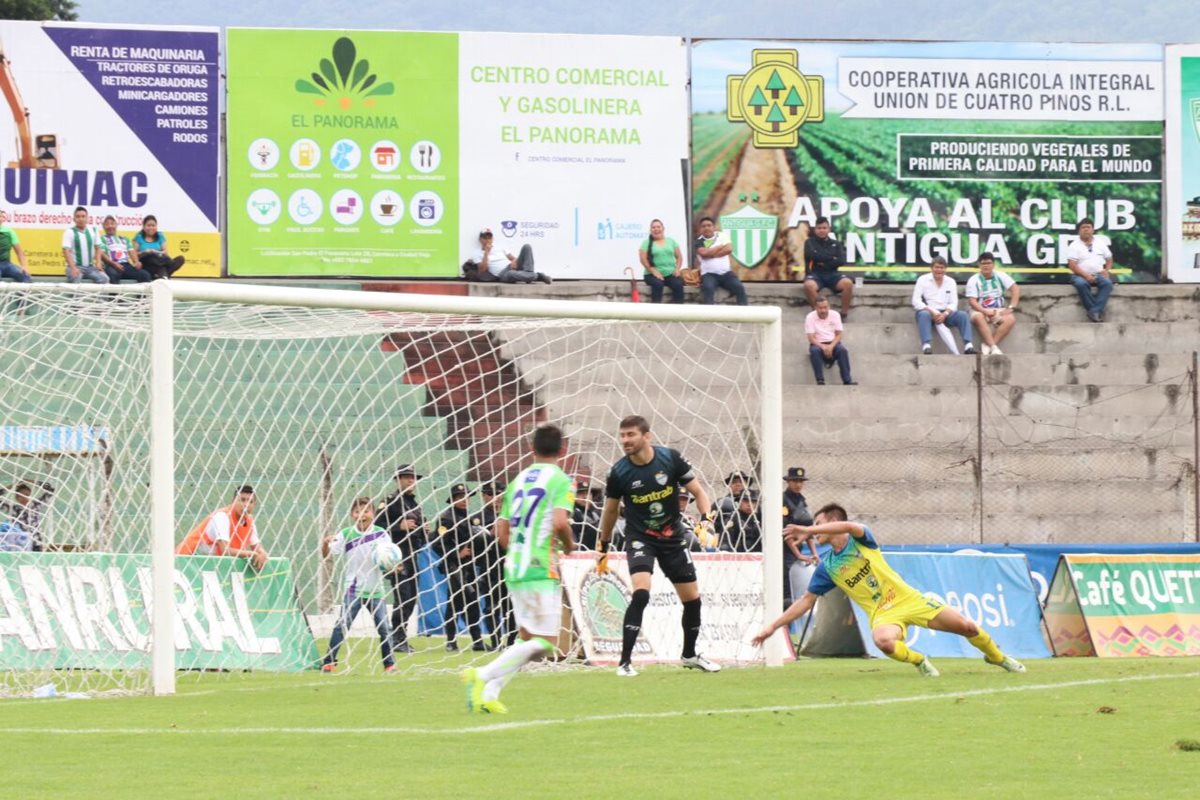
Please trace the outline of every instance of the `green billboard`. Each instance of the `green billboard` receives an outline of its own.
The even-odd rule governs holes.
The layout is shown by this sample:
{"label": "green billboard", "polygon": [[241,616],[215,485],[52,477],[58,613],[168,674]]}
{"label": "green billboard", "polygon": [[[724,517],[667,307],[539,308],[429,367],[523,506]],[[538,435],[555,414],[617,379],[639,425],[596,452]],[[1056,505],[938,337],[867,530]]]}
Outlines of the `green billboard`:
{"label": "green billboard", "polygon": [[459,252],[458,143],[458,39],[457,34],[345,31],[230,29],[227,33],[227,69],[230,76],[227,109],[228,207],[228,273],[237,276],[311,275],[447,277],[455,275]]}
{"label": "green billboard", "polygon": [[[127,670],[149,668],[150,622],[147,610],[153,593],[149,555],[90,553],[0,553],[0,670],[78,669]],[[271,671],[300,671],[316,665],[318,655],[312,634],[296,603],[293,577],[287,559],[272,559],[257,573],[243,559],[191,556],[176,558],[174,581],[176,606],[175,625],[176,664],[179,669],[255,669]]]}

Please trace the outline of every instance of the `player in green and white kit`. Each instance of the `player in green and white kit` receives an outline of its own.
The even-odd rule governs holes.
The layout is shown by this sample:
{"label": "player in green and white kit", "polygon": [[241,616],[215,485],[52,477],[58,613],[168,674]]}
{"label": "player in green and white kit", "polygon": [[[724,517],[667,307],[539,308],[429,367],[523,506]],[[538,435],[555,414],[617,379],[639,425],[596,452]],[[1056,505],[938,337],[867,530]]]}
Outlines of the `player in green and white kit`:
{"label": "player in green and white kit", "polygon": [[323,540],[321,546],[322,557],[341,554],[345,560],[344,584],[345,590],[339,616],[330,637],[328,652],[322,663],[322,671],[333,672],[336,668],[338,651],[358,612],[365,607],[371,613],[381,642],[381,652],[385,673],[395,671],[391,639],[391,632],[385,599],[388,591],[383,574],[375,561],[374,552],[379,541],[390,541],[388,533],[374,524],[374,505],[370,497],[359,497],[354,500],[350,512],[355,524]]}
{"label": "player in green and white kit", "polygon": [[521,641],[509,647],[487,666],[463,672],[469,712],[506,714],[507,708],[498,700],[502,689],[523,665],[554,654],[561,623],[561,591],[558,556],[572,552],[575,548],[571,525],[574,497],[573,481],[556,465],[562,454],[563,438],[561,430],[554,425],[542,425],[530,437],[535,456],[534,463],[508,484],[496,529],[498,541],[507,551],[504,568],[504,579],[510,595]]}

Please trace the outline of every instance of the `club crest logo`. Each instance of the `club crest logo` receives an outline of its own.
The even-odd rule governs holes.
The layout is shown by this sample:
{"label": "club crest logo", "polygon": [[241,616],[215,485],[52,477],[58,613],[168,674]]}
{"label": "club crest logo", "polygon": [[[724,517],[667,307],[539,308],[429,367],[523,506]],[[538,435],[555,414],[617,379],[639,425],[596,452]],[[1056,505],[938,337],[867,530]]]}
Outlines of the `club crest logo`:
{"label": "club crest logo", "polygon": [[655,480],[659,486],[664,486],[668,483],[668,476],[663,471],[658,471],[655,475]]}
{"label": "club crest logo", "polygon": [[822,122],[824,118],[824,93],[823,78],[803,75],[800,71],[797,51],[780,49],[754,49],[752,53],[752,67],[743,75],[727,76],[727,119],[734,122],[744,122],[753,130],[753,145],[758,148],[794,148],[798,146],[799,130],[806,122]]}
{"label": "club crest logo", "polygon": [[[735,212],[720,217],[721,228],[729,235],[732,247],[732,254],[737,261],[748,268],[753,268],[762,262],[770,252],[775,242],[778,225],[778,217],[758,210],[748,203]],[[739,196],[739,200],[744,203],[748,200],[744,194]],[[749,198],[753,202],[759,201],[756,193]]]}

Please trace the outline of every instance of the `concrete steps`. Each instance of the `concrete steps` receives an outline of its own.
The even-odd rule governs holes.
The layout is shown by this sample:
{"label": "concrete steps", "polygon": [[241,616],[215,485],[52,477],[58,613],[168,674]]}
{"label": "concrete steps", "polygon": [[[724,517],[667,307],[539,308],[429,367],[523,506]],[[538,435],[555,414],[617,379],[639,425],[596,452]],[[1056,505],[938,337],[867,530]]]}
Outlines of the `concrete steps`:
{"label": "concrete steps", "polygon": [[[1191,353],[1139,353],[1065,354],[1013,354],[1021,357],[993,356],[980,358],[984,384],[1041,385],[1095,384],[1110,387],[1181,381],[1191,367]],[[856,352],[851,355],[853,378],[863,386],[954,386],[974,383],[976,359],[912,354],[904,355]],[[785,358],[782,374],[785,385],[816,385],[806,352],[803,358]],[[827,370],[827,381],[834,386],[839,382],[834,367],[832,381]]]}

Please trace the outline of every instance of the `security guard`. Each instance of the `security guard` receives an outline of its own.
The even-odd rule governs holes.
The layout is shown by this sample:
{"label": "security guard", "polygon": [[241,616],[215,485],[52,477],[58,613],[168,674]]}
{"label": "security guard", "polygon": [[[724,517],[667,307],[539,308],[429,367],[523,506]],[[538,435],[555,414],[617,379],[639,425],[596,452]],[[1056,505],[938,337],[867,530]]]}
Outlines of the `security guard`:
{"label": "security guard", "polygon": [[576,482],[575,502],[572,514],[572,531],[579,548],[586,551],[595,551],[601,516],[600,509],[591,492],[590,480],[586,478],[579,478]]}
{"label": "security guard", "polygon": [[404,555],[398,573],[391,574],[393,610],[391,620],[394,653],[410,653],[414,650],[407,640],[406,624],[417,607],[418,597],[418,570],[416,554],[425,543],[423,514],[415,493],[416,482],[422,477],[411,464],[403,464],[396,469],[394,476],[398,488],[378,506],[375,523],[386,530]]}
{"label": "security guard", "polygon": [[477,515],[472,517],[468,510],[469,495],[466,485],[460,483],[451,487],[449,499],[450,508],[439,517],[436,536],[432,540],[433,549],[440,555],[449,593],[445,619],[446,651],[457,652],[457,617],[465,613],[473,651],[486,651],[480,628],[480,611],[475,560],[482,555],[481,541],[476,540],[474,528],[480,527],[482,519]]}
{"label": "security guard", "polygon": [[502,479],[484,484],[481,490],[485,504],[479,515],[482,534],[476,538],[481,542],[483,551],[480,561],[479,596],[486,599],[488,628],[491,634],[490,650],[499,649],[503,640],[514,641],[516,632],[511,603],[503,578],[504,564],[504,551],[496,538],[495,525],[503,501],[506,485]]}
{"label": "security guard", "polygon": [[[813,516],[808,508],[806,498],[802,493],[807,479],[804,467],[789,467],[784,478],[787,487],[783,494],[783,527],[792,524],[809,526],[813,524]],[[784,549],[785,587],[792,603],[804,594],[814,571],[817,557],[815,548],[810,539],[809,546],[812,550],[811,558],[797,559],[788,546]]]}

